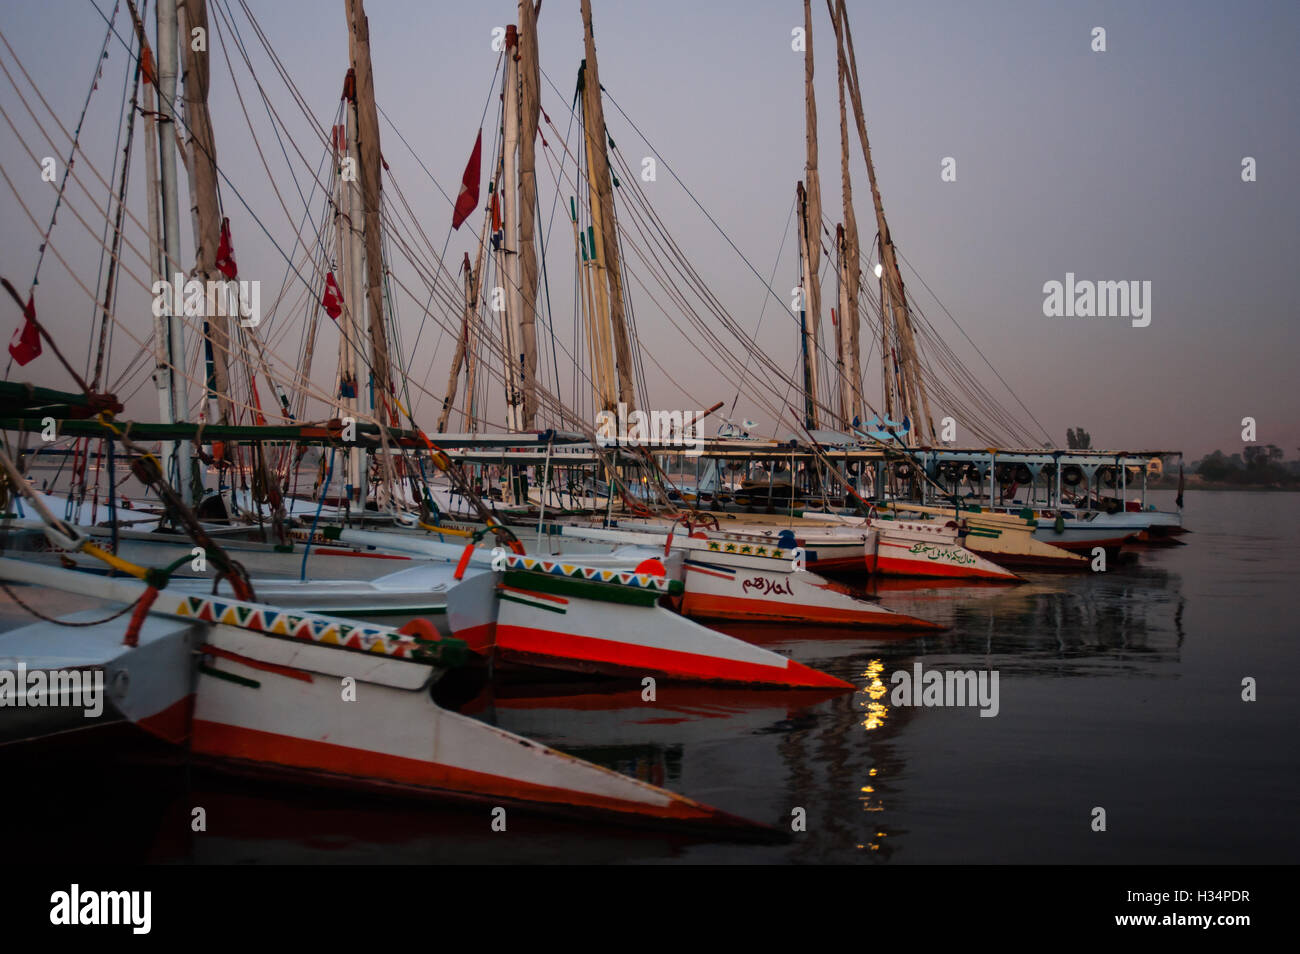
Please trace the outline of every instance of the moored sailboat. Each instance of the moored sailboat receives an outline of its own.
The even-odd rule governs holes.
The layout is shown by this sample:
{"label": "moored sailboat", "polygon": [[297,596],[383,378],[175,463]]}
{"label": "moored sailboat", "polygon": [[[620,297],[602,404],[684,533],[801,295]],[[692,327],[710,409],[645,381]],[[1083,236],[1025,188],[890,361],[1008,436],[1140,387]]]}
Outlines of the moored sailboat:
{"label": "moored sailboat", "polygon": [[[27,564],[0,558],[0,575],[6,582],[65,589],[136,609],[131,623],[109,622],[77,630],[73,647],[57,621],[37,623],[0,635],[0,656],[38,672],[102,671],[114,708],[141,728],[232,771],[286,777],[339,786],[602,815],[625,821],[672,822],[752,831],[755,825],[665,790],[566,755],[438,706],[428,690],[466,648],[456,640],[438,640],[237,599],[169,594],[141,581],[91,577],[79,572]],[[45,734],[38,726],[24,738]]]}
{"label": "moored sailboat", "polygon": [[662,532],[625,527],[600,528],[555,523],[546,528],[548,535],[559,535],[566,541],[577,540],[612,543],[637,543],[684,555],[682,580],[681,613],[696,619],[765,621],[791,624],[917,630],[937,628],[927,621],[891,611],[877,603],[856,597],[841,585],[826,579],[812,570],[802,568],[803,554],[768,541],[726,544],[705,531],[685,529]]}

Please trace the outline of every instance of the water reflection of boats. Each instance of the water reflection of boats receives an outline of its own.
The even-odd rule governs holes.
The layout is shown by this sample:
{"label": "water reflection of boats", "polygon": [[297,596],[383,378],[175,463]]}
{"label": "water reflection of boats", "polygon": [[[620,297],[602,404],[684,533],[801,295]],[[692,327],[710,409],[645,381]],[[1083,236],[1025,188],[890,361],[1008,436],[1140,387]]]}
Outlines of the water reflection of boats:
{"label": "water reflection of boats", "polygon": [[[918,713],[891,707],[886,695],[889,666],[876,654],[846,650],[839,645],[840,669],[862,688],[852,695],[829,693],[817,699],[809,692],[718,690],[701,687],[660,687],[653,705],[643,699],[641,686],[626,686],[593,693],[588,686],[495,687],[460,710],[511,731],[524,732],[560,750],[655,783],[697,785],[718,806],[744,806],[748,814],[788,830],[794,808],[803,808],[809,821],[807,832],[791,839],[795,858],[823,858],[828,845],[857,845],[874,860],[886,860],[897,845],[887,839],[903,833],[881,823],[878,816],[903,769],[905,750],[895,739]],[[845,816],[845,797],[860,803],[864,817]]]}
{"label": "water reflection of boats", "polygon": [[1016,657],[1028,652],[1081,657],[1129,653],[1156,654],[1176,659],[1182,640],[1180,576],[1155,568],[1143,566],[1095,574],[1084,587],[1052,574],[1031,575],[1028,583],[1013,589],[968,588],[931,588],[896,591],[881,598],[900,612],[919,614],[948,626],[944,633],[929,634],[905,645],[925,653],[1010,654],[1006,665],[1017,666]]}
{"label": "water reflection of boats", "polygon": [[492,686],[459,710],[509,731],[527,731],[549,740],[555,748],[646,781],[659,778],[659,784],[688,777],[695,757],[702,777],[715,767],[707,753],[710,743],[780,731],[839,693],[803,690],[796,692],[777,690],[760,692],[669,684],[656,685],[653,700],[642,685],[609,686],[584,683],[568,685],[522,686]]}
{"label": "water reflection of boats", "polygon": [[[624,826],[603,826],[595,839],[589,823],[510,809],[506,831],[520,837],[506,838],[491,828],[491,813],[484,807],[417,804],[409,800],[233,777],[193,765],[124,723],[110,745],[87,738],[5,750],[5,765],[32,782],[25,824],[7,833],[12,849],[70,856],[85,849],[88,832],[107,856],[129,863],[246,864],[250,862],[296,864],[554,863],[558,858],[571,863],[605,864],[629,860],[671,860],[700,838],[676,831],[647,832]],[[88,775],[113,774],[115,782],[90,803],[84,800],[84,780]],[[206,831],[193,831],[194,808],[203,808]]]}

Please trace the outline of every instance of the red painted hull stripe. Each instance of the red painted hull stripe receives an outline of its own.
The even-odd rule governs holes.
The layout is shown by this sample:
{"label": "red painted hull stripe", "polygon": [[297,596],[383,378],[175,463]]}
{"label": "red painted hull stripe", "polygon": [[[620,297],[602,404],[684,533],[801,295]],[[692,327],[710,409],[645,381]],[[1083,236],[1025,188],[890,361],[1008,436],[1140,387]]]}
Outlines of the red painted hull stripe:
{"label": "red painted hull stripe", "polygon": [[189,694],[165,709],[153,715],[139,719],[136,723],[144,730],[175,745],[183,742],[190,736],[194,699],[193,694]]}
{"label": "red painted hull stripe", "polygon": [[918,577],[977,578],[996,580],[1015,580],[1014,575],[991,572],[975,567],[960,567],[936,563],[929,563],[916,560],[899,559],[868,556],[867,567],[879,573]]}
{"label": "red painted hull stripe", "polygon": [[281,675],[309,683],[313,683],[313,676],[308,672],[277,664],[269,663],[206,644],[200,648],[204,653],[240,663],[254,669]]}
{"label": "red painted hull stripe", "polygon": [[853,688],[851,684],[788,659],[782,667],[725,659],[681,651],[642,646],[614,640],[561,633],[529,627],[497,623],[496,644],[499,651],[524,653],[532,657],[547,657],[601,667],[612,673],[659,673],[666,677],[719,682],[756,683],[797,687],[838,687]]}
{"label": "red painted hull stripe", "polygon": [[1120,537],[1097,540],[1088,540],[1080,541],[1044,539],[1038,538],[1042,542],[1052,545],[1071,552],[1080,551],[1091,552],[1092,548],[1100,546],[1104,549],[1113,549],[1121,546],[1128,540],[1129,536]]}
{"label": "red painted hull stripe", "polygon": [[461,793],[485,798],[496,796],[531,802],[583,807],[667,819],[692,820],[714,820],[725,816],[708,807],[677,796],[665,804],[655,805],[513,779],[439,763],[231,725],[195,719],[192,750],[200,754],[337,774],[382,784],[396,784]]}
{"label": "red painted hull stripe", "polygon": [[483,655],[491,652],[494,640],[495,622],[490,622],[454,631],[453,635],[457,638],[463,640],[473,652]]}
{"label": "red painted hull stripe", "polygon": [[810,558],[807,566],[820,570],[861,570],[863,566],[863,554],[859,552],[850,557],[824,558]]}
{"label": "red painted hull stripe", "polygon": [[503,584],[498,584],[498,587],[501,591],[524,595],[542,600],[546,600],[563,605],[568,605],[568,600],[557,596],[513,587]]}
{"label": "red painted hull stripe", "polygon": [[804,604],[793,606],[775,601],[707,594],[693,594],[688,590],[683,601],[683,611],[686,615],[709,619],[766,620],[832,624],[881,628],[915,628],[938,629],[937,625],[902,614],[863,610],[853,610]]}
{"label": "red painted hull stripe", "polygon": [[333,549],[316,548],[312,551],[314,555],[322,556],[326,555],[333,556],[343,556],[359,558],[394,560],[408,560],[412,559],[411,557],[398,555],[375,553],[359,553],[354,551]]}
{"label": "red painted hull stripe", "polygon": [[724,574],[701,568],[690,564],[686,564],[686,569],[695,572],[729,581],[734,580],[734,574]]}

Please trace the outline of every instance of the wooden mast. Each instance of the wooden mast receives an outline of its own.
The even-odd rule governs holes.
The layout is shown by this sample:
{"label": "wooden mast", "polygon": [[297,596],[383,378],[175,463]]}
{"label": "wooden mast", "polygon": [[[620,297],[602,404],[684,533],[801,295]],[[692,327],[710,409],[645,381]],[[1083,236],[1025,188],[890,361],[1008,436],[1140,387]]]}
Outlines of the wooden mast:
{"label": "wooden mast", "polygon": [[[486,273],[484,266],[489,234],[493,217],[489,207],[480,233],[479,244],[473,271],[473,307],[467,330],[466,345],[466,396],[463,406],[462,421],[464,430],[470,433],[478,433],[478,418],[474,411],[474,404],[476,396],[477,370],[481,357],[480,317]],[[489,192],[494,194],[499,185],[499,179],[494,175],[489,185]]]}
{"label": "wooden mast", "polygon": [[461,270],[463,277],[464,308],[461,331],[458,337],[450,372],[446,395],[443,402],[436,429],[439,434],[445,432],[448,419],[457,391],[459,373],[464,360],[469,340],[469,335],[475,301],[473,267],[466,252],[465,254]]}
{"label": "wooden mast", "polygon": [[[882,271],[882,325],[887,324],[884,316],[888,313],[895,325],[899,353],[897,361],[900,368],[900,410],[909,416],[912,426],[908,436],[909,442],[915,443],[919,437],[934,441],[934,429],[927,396],[921,374],[909,310],[895,250],[884,214],[866,130],[854,49],[844,0],[838,0],[838,21],[843,30],[840,42],[848,57],[848,71],[846,78],[853,106],[857,128],[866,164],[876,214]],[[887,416],[889,412],[889,389],[888,356],[886,352],[885,394]],[[886,326],[884,344],[887,353],[889,340]]]}
{"label": "wooden mast", "polygon": [[800,311],[800,341],[803,369],[804,400],[805,416],[804,425],[809,431],[818,428],[818,412],[816,404],[817,374],[816,333],[812,328],[809,289],[812,283],[810,277],[807,229],[807,197],[804,182],[796,182],[796,212],[799,221],[798,238],[802,295]]}
{"label": "wooden mast", "polygon": [[[477,308],[476,271],[466,252],[461,270],[463,277],[464,308],[461,329],[453,359],[446,392],[436,427],[438,433],[445,432],[449,417],[457,395],[459,374],[468,352],[471,352],[472,332]],[[481,243],[478,255],[481,268],[483,250]],[[467,386],[467,404],[469,392]],[[485,217],[485,229],[487,221]]]}
{"label": "wooden mast", "polygon": [[498,267],[497,279],[503,283],[505,309],[501,314],[504,368],[507,429],[512,432],[522,431],[523,417],[523,392],[522,385],[524,358],[521,340],[522,304],[519,250],[518,210],[519,200],[517,163],[520,133],[517,28],[513,24],[506,27],[505,49],[506,65],[503,83],[503,145],[501,157],[502,170],[500,195],[503,215],[503,237],[496,251]]}
{"label": "wooden mast", "polygon": [[[361,402],[363,349],[361,336],[363,305],[362,203],[355,168],[358,152],[355,69],[348,69],[342,95],[345,122],[334,133],[334,159],[336,168],[335,227],[337,260],[339,265],[342,302],[342,312],[338,321],[339,337],[338,380],[336,390],[338,417],[357,419]],[[366,498],[364,452],[356,447],[345,446],[340,450],[343,456],[344,494],[352,504],[361,504]],[[354,175],[348,177],[344,170],[353,168]]]}
{"label": "wooden mast", "polygon": [[[365,14],[363,0],[346,0],[350,28],[349,43],[351,63],[355,71],[357,127],[366,273],[367,319],[371,349],[370,359],[373,388],[372,406],[380,423],[394,426],[398,423],[383,305],[384,273],[381,234],[381,149],[369,39],[368,19]],[[391,457],[385,448],[380,455],[385,488],[390,500],[395,490]]]}
{"label": "wooden mast", "polygon": [[[481,245],[477,260],[477,265],[473,270],[473,286],[471,290],[474,306],[466,331],[466,384],[465,399],[462,406],[462,426],[468,433],[476,433],[478,429],[477,417],[474,413],[474,404],[476,389],[476,374],[480,353],[479,321],[478,317],[479,305],[482,299],[484,250]],[[490,215],[485,221],[490,221]]]}
{"label": "wooden mast", "polygon": [[535,217],[537,198],[535,163],[535,149],[540,113],[540,67],[537,34],[537,18],[542,0],[518,0],[518,75],[519,79],[518,230],[517,242],[521,307],[518,324],[520,334],[522,405],[521,429],[527,431],[535,429],[537,405],[536,391],[537,351],[535,326],[539,272],[535,238]]}
{"label": "wooden mast", "polygon": [[570,199],[570,213],[574,236],[575,263],[579,274],[578,301],[583,320],[582,327],[585,331],[594,408],[611,409],[616,406],[617,400],[612,363],[609,356],[609,334],[595,289],[597,285],[603,290],[607,287],[597,270],[598,265],[588,253],[588,244],[594,245],[594,230],[592,243],[588,243],[586,234],[581,231],[578,219],[578,206],[575,198]]}
{"label": "wooden mast", "polygon": [[[207,42],[210,38],[206,0],[183,0],[184,28],[180,35],[189,41],[181,43],[184,59],[184,101],[190,136],[186,153],[195,235],[195,278],[205,284],[225,278],[217,263],[223,226],[219,206],[215,136],[208,106],[210,79]],[[217,404],[219,424],[234,424],[237,417],[231,393],[230,367],[231,347],[231,323],[242,320],[241,303],[237,289],[227,300],[226,316],[209,314],[204,320],[203,329],[211,351],[212,387]],[[253,466],[260,474],[267,498],[271,504],[278,533],[284,515],[279,483],[258,444]],[[195,35],[198,29],[205,41],[198,50]],[[275,394],[280,401],[278,387],[268,373]],[[208,308],[212,308],[213,296],[207,296]]]}
{"label": "wooden mast", "polygon": [[815,93],[813,83],[814,69],[811,8],[809,0],[804,0],[806,125],[806,157],[805,183],[801,190],[801,203],[804,273],[804,287],[805,381],[808,392],[806,396],[806,426],[813,430],[819,426],[817,403],[817,368],[819,353],[820,308],[821,198],[818,165],[817,121]]}
{"label": "wooden mast", "polygon": [[[158,112],[156,108],[155,87],[157,76],[153,53],[144,24],[134,2],[127,0],[140,46],[143,114],[145,125],[144,137],[147,181],[146,198],[151,277],[156,281],[171,281],[163,248],[160,202],[161,190],[158,150]],[[172,371],[168,359],[168,318],[154,317],[154,365],[153,378],[158,398],[161,423],[172,423],[177,419],[173,411]]]}
{"label": "wooden mast", "polygon": [[[189,136],[186,155],[191,197],[195,239],[195,257],[194,278],[207,286],[207,282],[220,279],[216,263],[221,231],[216,175],[216,145],[207,102],[210,76],[207,49],[195,50],[195,42],[183,42],[183,96]],[[238,319],[237,315],[228,320],[210,314],[203,320],[203,330],[211,352],[212,390],[218,408],[217,423],[235,424],[235,415],[230,395],[230,367],[231,339],[229,321]],[[208,20],[205,0],[183,0],[184,28],[180,34],[188,39],[196,29],[201,29],[203,37],[208,38]]]}
{"label": "wooden mast", "polygon": [[391,406],[392,382],[383,308],[383,265],[380,217],[381,185],[381,160],[378,116],[375,104],[374,84],[369,42],[368,20],[364,11],[363,0],[346,0],[350,27],[350,60],[355,73],[359,178],[362,204],[362,226],[364,235],[368,331],[371,343],[371,368],[375,398],[373,404],[380,418],[390,424],[396,424],[395,409]]}
{"label": "wooden mast", "polygon": [[[158,135],[163,252],[162,263],[167,281],[175,281],[180,268],[179,206],[176,171],[175,104],[178,66],[178,24],[176,0],[159,0],[156,10],[159,105]],[[169,295],[165,307],[166,360],[168,365],[167,379],[171,392],[167,408],[172,422],[184,422],[189,415],[184,330],[182,317],[172,314],[172,301]],[[197,503],[192,473],[190,445],[183,441],[168,441],[163,443],[164,479],[176,481],[176,488],[187,505]]]}
{"label": "wooden mast", "polygon": [[626,325],[617,226],[613,203],[611,176],[606,149],[607,140],[593,30],[590,0],[581,0],[581,13],[584,26],[585,57],[583,90],[584,112],[584,130],[588,160],[588,177],[593,196],[591,215],[596,247],[588,250],[604,277],[604,283],[597,282],[599,292],[604,284],[608,291],[608,324],[612,333],[613,349],[618,380],[618,401],[626,405],[629,414],[636,406],[634,377],[630,339]]}
{"label": "wooden mast", "polygon": [[[846,109],[846,62],[840,35],[840,25],[833,9],[830,10],[837,40],[837,77],[840,126],[843,224],[837,231],[837,252],[839,259],[841,292],[839,329],[840,361],[843,368],[841,384],[841,411],[846,427],[862,417],[858,297],[860,289],[861,269],[858,228],[853,203],[849,158],[849,133]],[[831,0],[826,1],[831,9]]]}
{"label": "wooden mast", "polygon": [[849,371],[849,328],[847,323],[851,305],[849,293],[849,263],[846,251],[846,230],[842,223],[837,227],[835,240],[838,295],[838,320],[835,325],[837,354],[836,364],[838,377],[839,415],[846,429],[856,415],[852,409],[854,399],[853,389]]}

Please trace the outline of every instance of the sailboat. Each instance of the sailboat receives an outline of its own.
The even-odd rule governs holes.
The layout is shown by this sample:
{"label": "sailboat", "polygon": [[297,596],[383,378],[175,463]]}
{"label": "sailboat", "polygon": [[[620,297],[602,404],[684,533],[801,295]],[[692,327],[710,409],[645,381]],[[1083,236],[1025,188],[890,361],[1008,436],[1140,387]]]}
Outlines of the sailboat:
{"label": "sailboat", "polygon": [[[127,439],[124,428],[101,416],[98,423],[148,464],[147,480],[164,499],[167,516],[192,528],[189,541],[176,534],[124,537],[122,527],[108,527],[113,550],[167,557],[172,569],[150,569],[94,544],[73,525],[56,519],[6,457],[9,483],[40,516],[51,551],[74,561],[89,555],[142,580],[134,581],[3,559],[0,574],[8,582],[95,595],[109,605],[134,610],[123,649],[120,623],[83,628],[81,641],[66,654],[41,653],[64,621],[53,619],[5,634],[6,658],[109,672],[127,719],[228,768],[323,779],[334,783],[591,810],[617,816],[747,827],[749,823],[442,710],[427,694],[462,643],[415,619],[406,632],[256,601],[247,570],[221,548],[195,517],[188,440],[201,441],[201,428],[185,428],[183,316],[170,313],[158,325],[164,428],[172,428],[158,461]],[[477,552],[470,543],[445,589],[451,631],[467,633],[479,648],[530,660],[564,658],[577,667],[628,674],[844,689],[851,686],[784,657],[706,629],[656,605],[671,588],[662,568],[553,565],[511,553],[503,569],[465,573]],[[380,441],[392,439],[396,400],[384,359],[377,193],[379,158],[366,20],[361,0],[348,0],[356,132],[343,143],[360,158],[361,194],[348,197],[351,231],[361,219],[363,250],[350,249],[349,263],[364,265]],[[216,143],[206,119],[206,68],[191,59],[185,75],[199,276],[230,263],[224,223],[216,224]],[[160,269],[174,267],[180,253],[174,161],[165,147],[157,158],[162,199],[155,239]],[[175,0],[158,5],[158,69],[147,76],[167,105],[174,96],[179,28]],[[170,580],[196,542],[218,566],[235,595],[203,593]],[[220,435],[233,430],[224,364],[232,348],[214,324],[204,327]],[[268,495],[281,542],[260,553],[269,566],[293,560],[283,504],[274,491]],[[442,573],[430,564],[412,568],[404,598],[423,593],[426,601],[404,609],[428,609]],[[363,504],[362,472],[355,459],[346,464],[348,502]],[[339,683],[368,702],[368,719],[339,704]],[[185,0],[186,26],[207,30],[203,0]],[[365,545],[339,555],[351,560],[387,558],[381,547]],[[345,355],[338,383],[342,399],[357,397]],[[301,580],[300,595],[319,599],[319,583]],[[275,486],[257,442],[259,470],[267,488]],[[391,489],[393,458],[377,453]],[[167,488],[163,474],[180,477],[178,491]],[[486,527],[514,539],[487,514]],[[398,592],[392,580],[374,589]],[[158,138],[174,148],[169,129]]]}
{"label": "sailboat", "polygon": [[[670,792],[558,752],[439,706],[428,692],[465,647],[454,641],[431,641],[392,630],[240,600],[167,594],[163,592],[123,644],[121,622],[85,626],[84,614],[0,633],[0,657],[25,660],[23,670],[53,681],[68,670],[101,674],[114,710],[142,729],[232,771],[285,777],[338,786],[567,811],[582,810],[625,820],[686,823],[741,829],[754,825]],[[74,571],[34,566],[0,557],[0,579],[102,597],[107,604],[139,605],[148,587],[144,582],[93,578]],[[44,734],[41,726],[28,726],[25,741]]]}

